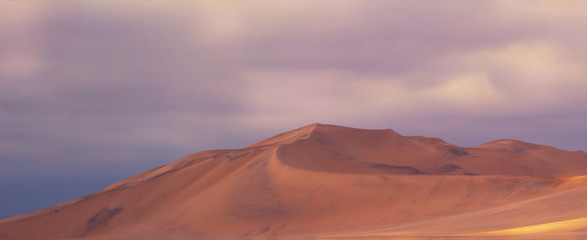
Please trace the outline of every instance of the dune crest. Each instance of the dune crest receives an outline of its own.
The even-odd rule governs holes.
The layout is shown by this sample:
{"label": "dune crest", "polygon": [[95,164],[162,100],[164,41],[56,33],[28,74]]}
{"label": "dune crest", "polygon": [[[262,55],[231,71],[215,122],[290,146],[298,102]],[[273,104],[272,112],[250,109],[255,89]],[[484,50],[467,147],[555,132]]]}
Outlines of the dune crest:
{"label": "dune crest", "polygon": [[[401,237],[420,238],[435,236],[467,236],[471,238],[493,236],[535,237],[539,234],[558,236],[583,235],[584,231],[575,227],[587,217],[587,204],[582,201],[587,195],[587,155],[583,152],[570,152],[550,147],[513,140],[499,140],[469,148],[456,146],[440,139],[418,136],[405,137],[390,129],[368,130],[321,124],[314,124],[283,133],[240,149],[207,151],[193,154],[111,185],[102,191],[52,207],[0,221],[0,239],[187,239],[265,238],[320,239]],[[552,226],[549,232],[533,231],[531,226]]]}

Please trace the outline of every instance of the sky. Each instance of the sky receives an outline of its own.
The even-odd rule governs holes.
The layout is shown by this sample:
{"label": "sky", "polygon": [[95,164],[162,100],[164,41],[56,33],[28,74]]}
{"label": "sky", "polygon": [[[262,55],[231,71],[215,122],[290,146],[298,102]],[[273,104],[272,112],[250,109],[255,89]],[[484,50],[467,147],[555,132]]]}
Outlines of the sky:
{"label": "sky", "polygon": [[457,145],[469,147],[499,139],[516,139],[568,150],[587,150],[587,27],[587,3],[578,0],[414,1],[379,0],[369,1],[331,0],[316,1],[140,0],[0,0],[0,210],[0,219],[46,207],[97,191],[115,182],[199,151],[214,149],[242,148],[273,135],[317,122],[371,129],[391,128],[403,135],[420,135],[438,137]]}

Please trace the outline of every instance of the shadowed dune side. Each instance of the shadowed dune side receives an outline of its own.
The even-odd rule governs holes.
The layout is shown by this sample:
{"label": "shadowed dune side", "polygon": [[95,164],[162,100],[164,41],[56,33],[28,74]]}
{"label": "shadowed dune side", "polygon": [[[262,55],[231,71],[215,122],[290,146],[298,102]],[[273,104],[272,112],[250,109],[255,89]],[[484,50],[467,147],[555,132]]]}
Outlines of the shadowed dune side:
{"label": "shadowed dune side", "polygon": [[[555,203],[567,197],[580,197],[587,183],[581,175],[587,171],[587,156],[581,152],[568,152],[553,148],[510,140],[497,141],[470,148],[458,147],[435,138],[405,137],[391,130],[366,130],[319,124],[314,124],[261,141],[244,149],[204,151],[116,183],[100,192],[53,207],[0,221],[0,239],[190,239],[194,238],[217,239],[256,237],[271,238],[313,238],[331,236],[365,236],[371,234],[408,233],[418,232],[432,234],[470,234],[543,223],[548,220],[570,220],[571,216],[542,221],[523,220],[525,214],[520,214],[518,224],[502,225],[475,225],[474,216],[483,217],[489,221],[498,221],[499,216],[508,217],[507,206],[530,210],[543,206],[554,209]],[[437,231],[451,222],[458,222],[475,230],[449,229],[444,232]],[[565,202],[569,208],[560,212],[582,209],[582,205]],[[580,218],[582,212],[571,217]]]}
{"label": "shadowed dune side", "polygon": [[289,141],[280,147],[280,158],[285,164],[298,168],[318,171],[333,172],[366,173],[385,173],[387,169],[391,174],[417,174],[440,175],[450,174],[469,175],[494,175],[560,177],[581,175],[587,172],[587,158],[583,152],[570,152],[546,146],[511,140],[500,140],[470,148],[458,147],[436,138],[414,137],[404,137],[390,129],[380,130],[368,130],[348,128],[330,125],[314,125],[310,132],[294,141]]}

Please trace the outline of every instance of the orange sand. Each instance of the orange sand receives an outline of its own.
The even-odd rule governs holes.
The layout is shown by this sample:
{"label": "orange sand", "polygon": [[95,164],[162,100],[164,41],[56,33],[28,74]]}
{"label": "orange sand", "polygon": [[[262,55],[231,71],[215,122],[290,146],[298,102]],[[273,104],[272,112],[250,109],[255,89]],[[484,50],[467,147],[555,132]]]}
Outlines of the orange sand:
{"label": "orange sand", "polygon": [[550,147],[511,140],[500,140],[470,148],[459,147],[435,138],[402,136],[391,130],[366,130],[319,124],[315,124],[281,134],[242,149],[208,151],[197,153],[114,184],[99,192],[52,207],[0,221],[0,239],[230,239],[251,238],[272,239],[429,239],[436,236],[451,239],[560,239],[587,235],[587,154],[581,151],[569,152]]}

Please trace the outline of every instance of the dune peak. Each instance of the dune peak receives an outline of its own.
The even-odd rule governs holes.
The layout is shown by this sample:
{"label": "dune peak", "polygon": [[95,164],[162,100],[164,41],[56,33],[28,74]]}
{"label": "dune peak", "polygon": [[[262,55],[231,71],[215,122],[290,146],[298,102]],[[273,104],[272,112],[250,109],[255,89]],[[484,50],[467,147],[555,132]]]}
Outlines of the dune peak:
{"label": "dune peak", "polygon": [[[394,238],[426,239],[437,236],[450,236],[492,238],[492,234],[509,234],[525,227],[554,223],[583,222],[572,220],[587,218],[587,205],[584,200],[587,196],[587,154],[580,151],[571,152],[510,139],[498,140],[470,148],[456,146],[434,137],[404,136],[390,129],[363,129],[316,123],[276,135],[241,149],[212,150],[196,153],[113,184],[102,191],[52,207],[0,221],[0,239],[143,239],[147,238],[170,239],[230,239],[253,238],[285,239]],[[548,232],[554,240],[583,230],[575,225]]]}

